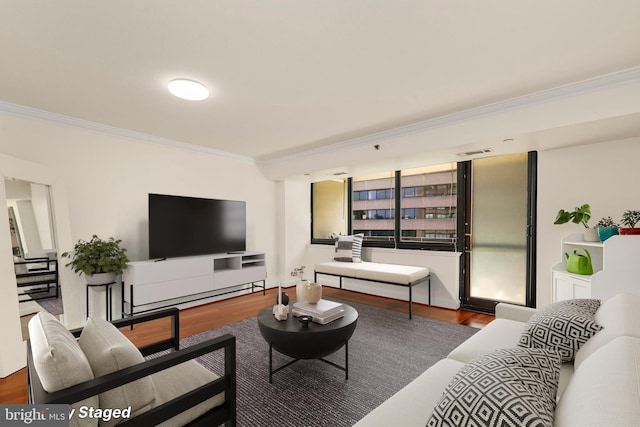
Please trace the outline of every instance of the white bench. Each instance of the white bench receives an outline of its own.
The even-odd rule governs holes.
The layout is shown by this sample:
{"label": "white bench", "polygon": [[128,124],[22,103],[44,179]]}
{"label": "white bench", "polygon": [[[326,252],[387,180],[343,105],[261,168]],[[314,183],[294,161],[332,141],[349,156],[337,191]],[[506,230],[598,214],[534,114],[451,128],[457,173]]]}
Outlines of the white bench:
{"label": "white bench", "polygon": [[318,274],[336,276],[340,279],[339,285],[342,290],[342,279],[347,278],[408,287],[409,291],[409,318],[412,318],[412,287],[423,282],[427,282],[428,286],[428,304],[431,305],[431,294],[430,273],[428,268],[424,267],[377,263],[371,262],[362,262],[358,263],[331,261],[318,264],[315,266],[314,275],[314,280],[316,283]]}

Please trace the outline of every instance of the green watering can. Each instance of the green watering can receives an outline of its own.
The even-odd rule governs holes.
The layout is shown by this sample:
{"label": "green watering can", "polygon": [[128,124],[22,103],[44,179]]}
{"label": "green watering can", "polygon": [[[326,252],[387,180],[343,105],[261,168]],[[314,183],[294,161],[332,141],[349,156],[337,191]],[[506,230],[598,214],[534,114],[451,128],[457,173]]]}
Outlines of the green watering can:
{"label": "green watering can", "polygon": [[[593,270],[590,253],[586,249],[580,248],[576,248],[571,255],[566,253],[565,252],[565,256],[567,264],[567,272],[574,273],[584,275],[589,275],[593,274]],[[577,253],[580,251],[584,252],[584,255]]]}

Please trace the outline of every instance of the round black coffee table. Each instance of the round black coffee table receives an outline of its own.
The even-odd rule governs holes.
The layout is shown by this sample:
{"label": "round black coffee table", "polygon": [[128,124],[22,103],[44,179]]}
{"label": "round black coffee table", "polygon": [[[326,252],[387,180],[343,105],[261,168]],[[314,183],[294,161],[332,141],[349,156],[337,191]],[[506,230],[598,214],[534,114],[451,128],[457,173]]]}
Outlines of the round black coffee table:
{"label": "round black coffee table", "polygon": [[[348,379],[348,342],[354,331],[357,323],[358,313],[353,307],[344,304],[344,317],[324,325],[311,322],[306,326],[290,313],[287,320],[281,321],[276,320],[272,313],[272,306],[266,307],[260,311],[257,317],[260,331],[269,346],[269,379],[271,383],[273,374],[302,359],[317,359],[329,364],[345,372],[345,379]],[[272,360],[272,353],[274,349],[280,353],[295,359],[274,370]],[[340,366],[323,358],[337,351],[344,346],[345,350],[345,367]]]}

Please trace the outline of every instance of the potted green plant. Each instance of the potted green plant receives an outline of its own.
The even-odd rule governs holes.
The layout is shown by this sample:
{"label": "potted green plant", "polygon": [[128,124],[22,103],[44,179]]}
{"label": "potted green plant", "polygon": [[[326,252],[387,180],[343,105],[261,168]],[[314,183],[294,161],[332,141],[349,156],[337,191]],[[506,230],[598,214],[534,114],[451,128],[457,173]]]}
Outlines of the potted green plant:
{"label": "potted green plant", "polygon": [[588,222],[591,217],[590,204],[584,204],[571,211],[566,211],[563,209],[559,210],[555,220],[553,224],[563,224],[570,221],[576,224],[581,224],[585,227],[584,240],[587,241],[597,241],[599,240],[596,229],[589,229]]}
{"label": "potted green plant", "polygon": [[88,284],[94,284],[109,283],[115,281],[116,275],[120,275],[127,268],[129,260],[126,254],[126,249],[120,247],[121,240],[117,240],[112,237],[106,240],[100,239],[97,235],[93,235],[92,239],[89,241],[80,240],[76,243],[72,252],[64,252],[61,256],[71,260],[65,265],[80,275],[84,273]]}
{"label": "potted green plant", "polygon": [[614,235],[618,235],[619,233],[618,228],[619,230],[619,226],[610,216],[601,218],[596,224],[595,227],[598,233],[599,241],[603,242]]}
{"label": "potted green plant", "polygon": [[640,210],[628,210],[623,213],[621,220],[621,223],[628,227],[626,228],[620,228],[619,231],[621,235],[640,234],[640,228],[635,228],[635,226],[640,220]]}

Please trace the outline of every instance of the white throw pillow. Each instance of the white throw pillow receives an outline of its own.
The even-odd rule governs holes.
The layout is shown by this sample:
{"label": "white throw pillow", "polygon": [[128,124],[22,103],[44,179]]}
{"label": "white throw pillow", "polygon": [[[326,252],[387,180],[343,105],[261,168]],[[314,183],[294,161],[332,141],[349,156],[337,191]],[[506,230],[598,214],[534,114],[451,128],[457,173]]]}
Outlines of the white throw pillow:
{"label": "white throw pillow", "polygon": [[[28,325],[31,348],[35,369],[46,392],[53,392],[61,390],[94,378],[90,364],[75,338],[54,316],[47,312],[40,312],[30,320]],[[94,396],[71,405],[69,408],[77,410],[82,406],[87,406],[97,408],[99,404],[98,396]],[[86,419],[82,421],[82,426],[97,426],[97,420],[90,420]],[[80,426],[80,422],[76,416],[70,420],[70,426]]]}
{"label": "white throw pillow", "polygon": [[335,261],[350,262],[362,262],[361,256],[363,237],[364,239],[364,234],[355,234],[357,235],[342,236],[338,236],[335,243],[335,252],[334,259]]}
{"label": "white throw pillow", "polygon": [[[79,340],[80,346],[86,355],[96,378],[143,362],[144,358],[140,352],[113,324],[101,319],[88,319]],[[154,402],[156,393],[155,387],[151,377],[146,377],[100,394],[100,408],[125,409],[130,406],[133,416],[147,408]],[[101,426],[112,426],[121,420],[114,419],[109,422],[101,422]]]}

